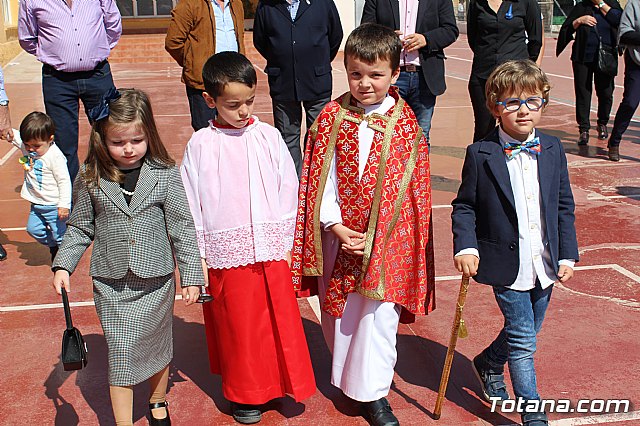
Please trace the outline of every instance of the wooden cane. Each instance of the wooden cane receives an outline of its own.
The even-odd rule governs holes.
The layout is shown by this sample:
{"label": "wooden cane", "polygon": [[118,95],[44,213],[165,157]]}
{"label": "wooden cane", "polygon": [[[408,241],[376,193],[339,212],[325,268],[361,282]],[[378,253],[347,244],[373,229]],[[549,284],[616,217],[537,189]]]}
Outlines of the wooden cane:
{"label": "wooden cane", "polygon": [[451,332],[450,340],[446,356],[440,383],[437,399],[433,415],[437,421],[440,417],[443,403],[447,387],[454,355],[462,318],[463,309],[465,304],[466,297],[469,284],[469,277],[462,276],[455,315]]}

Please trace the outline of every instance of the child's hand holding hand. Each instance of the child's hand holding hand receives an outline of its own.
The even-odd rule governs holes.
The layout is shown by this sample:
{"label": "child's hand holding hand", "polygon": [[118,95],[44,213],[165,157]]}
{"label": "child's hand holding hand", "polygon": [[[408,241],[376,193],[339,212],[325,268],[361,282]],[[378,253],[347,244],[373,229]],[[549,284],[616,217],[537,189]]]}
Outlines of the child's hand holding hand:
{"label": "child's hand holding hand", "polygon": [[574,273],[573,269],[570,267],[566,265],[560,265],[559,268],[557,276],[558,276],[558,281],[555,282],[558,283],[564,283],[566,282],[573,277]]}
{"label": "child's hand holding hand", "polygon": [[454,264],[457,270],[462,273],[466,277],[476,276],[479,263],[479,258],[472,254],[465,254],[465,255],[454,256]]}
{"label": "child's hand holding hand", "polygon": [[69,209],[67,208],[58,208],[58,219],[62,221],[64,221],[68,219],[69,215]]}
{"label": "child's hand holding hand", "polygon": [[366,234],[354,231],[347,227],[341,224],[335,224],[330,229],[338,238],[342,242],[341,248],[346,251],[355,255],[363,255],[364,253]]}
{"label": "child's hand holding hand", "polygon": [[185,302],[185,306],[189,306],[193,304],[198,300],[200,293],[200,286],[190,286],[186,287],[182,287],[182,297]]}
{"label": "child's hand holding hand", "polygon": [[70,283],[69,276],[70,278],[69,272],[63,269],[58,269],[54,275],[53,282],[53,286],[57,293],[57,294],[61,295],[61,290],[63,286],[67,292],[70,292]]}

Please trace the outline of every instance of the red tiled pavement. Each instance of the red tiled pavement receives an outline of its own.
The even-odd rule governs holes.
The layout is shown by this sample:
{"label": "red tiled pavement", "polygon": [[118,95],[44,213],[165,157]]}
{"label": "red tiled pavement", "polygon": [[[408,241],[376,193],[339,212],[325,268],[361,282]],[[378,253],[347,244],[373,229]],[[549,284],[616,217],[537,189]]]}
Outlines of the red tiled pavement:
{"label": "red tiled pavement", "polygon": [[[615,398],[632,400],[631,414],[610,424],[640,424],[637,408],[640,394],[640,347],[636,327],[640,319],[640,267],[636,257],[640,248],[640,171],[640,120],[638,116],[623,139],[621,163],[607,162],[604,142],[593,139],[587,151],[577,150],[571,71],[567,52],[558,59],[552,57],[556,42],[549,38],[544,66],[553,81],[552,100],[540,127],[564,140],[577,207],[577,224],[582,260],[575,278],[566,285],[557,287],[540,337],[536,356],[540,393],[546,398]],[[60,342],[64,321],[60,307],[32,306],[59,302],[50,286],[49,253],[24,232],[29,205],[19,197],[22,175],[15,155],[5,157],[11,147],[2,144],[0,154],[0,220],[0,239],[10,257],[0,264],[2,291],[0,295],[0,365],[4,365],[0,395],[0,425],[72,425],[113,424],[107,389],[105,341],[93,306],[74,307],[74,321],[85,335],[90,350],[88,367],[80,372],[63,372],[59,358]],[[459,342],[442,416],[439,422],[431,419],[459,284],[451,260],[450,204],[459,183],[464,148],[470,141],[474,121],[466,89],[471,57],[463,35],[447,52],[447,93],[438,99],[431,135],[434,214],[437,274],[440,278],[436,312],[399,331],[397,372],[389,399],[402,425],[442,424],[447,425],[510,424],[519,416],[492,414],[480,396],[469,362],[494,336],[501,326],[501,316],[488,286],[471,285],[464,314],[471,336]],[[132,35],[123,37],[110,59],[117,87],[141,87],[150,94],[161,135],[171,154],[179,160],[191,132],[188,108],[179,68],[163,50],[163,35]],[[219,378],[209,374],[201,311],[177,303],[175,317],[175,358],[172,365],[169,396],[172,418],[177,425],[232,425],[228,404],[221,395]],[[300,405],[288,398],[269,404],[262,424],[271,425],[367,424],[357,411],[328,381],[330,356],[315,315],[307,300],[299,301],[318,384],[318,393]],[[32,57],[23,53],[4,69],[15,128],[29,111],[42,108],[39,66]],[[88,270],[88,256],[84,258],[73,278],[72,302],[92,300]],[[265,75],[260,71],[255,112],[265,121],[272,122],[270,100]],[[573,413],[550,415],[556,425],[598,424],[606,417],[587,418]],[[147,386],[138,386],[134,411],[137,425],[145,425]],[[347,88],[340,56],[334,63],[335,95]],[[83,117],[80,132],[80,157],[84,157],[89,127]],[[247,54],[260,70],[264,67],[264,61],[251,47]],[[621,97],[622,76],[617,76],[614,111]],[[23,311],[9,311],[11,307],[31,308]]]}

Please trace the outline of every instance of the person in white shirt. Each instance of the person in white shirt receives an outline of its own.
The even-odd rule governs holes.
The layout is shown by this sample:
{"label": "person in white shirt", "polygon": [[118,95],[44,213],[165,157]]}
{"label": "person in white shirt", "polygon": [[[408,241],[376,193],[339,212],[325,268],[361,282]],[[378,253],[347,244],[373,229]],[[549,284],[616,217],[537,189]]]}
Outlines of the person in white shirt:
{"label": "person in white shirt", "polygon": [[540,407],[533,357],[536,349],[536,339],[546,312],[554,283],[566,283],[573,275],[573,267],[578,258],[574,211],[575,207],[569,180],[566,156],[558,138],[544,134],[535,129],[549,100],[549,82],[543,71],[529,59],[503,63],[490,75],[486,85],[487,105],[500,124],[491,134],[467,147],[460,188],[453,203],[452,226],[454,238],[454,265],[466,276],[473,276],[478,283],[491,285],[499,307],[504,317],[504,325],[497,338],[473,360],[473,368],[480,382],[485,400],[501,402],[509,398],[504,381],[504,365],[508,362],[515,398],[526,400],[521,413],[523,426],[540,426],[549,424],[545,412]]}
{"label": "person in white shirt", "polygon": [[27,224],[27,232],[40,243],[48,246],[53,260],[66,230],[66,222],[71,206],[71,181],[67,166],[67,159],[54,142],[55,125],[49,116],[41,112],[36,111],[27,115],[21,123],[19,135],[16,131],[12,143],[21,150],[24,156],[20,158],[20,163],[24,169],[24,181],[20,196],[31,203],[31,208]]}

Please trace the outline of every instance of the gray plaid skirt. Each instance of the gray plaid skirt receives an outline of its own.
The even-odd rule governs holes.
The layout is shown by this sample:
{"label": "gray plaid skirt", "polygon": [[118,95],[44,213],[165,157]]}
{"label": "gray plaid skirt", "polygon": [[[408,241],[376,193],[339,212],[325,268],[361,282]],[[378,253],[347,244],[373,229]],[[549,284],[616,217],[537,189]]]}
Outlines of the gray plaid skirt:
{"label": "gray plaid skirt", "polygon": [[141,278],[129,271],[122,279],[93,277],[95,306],[103,329],[108,349],[108,368],[109,384],[115,386],[130,386],[143,382],[168,365],[173,356],[172,321],[175,292],[175,282],[173,274],[161,277]]}

